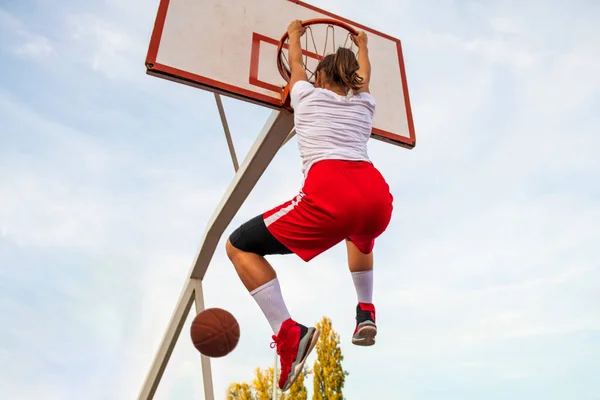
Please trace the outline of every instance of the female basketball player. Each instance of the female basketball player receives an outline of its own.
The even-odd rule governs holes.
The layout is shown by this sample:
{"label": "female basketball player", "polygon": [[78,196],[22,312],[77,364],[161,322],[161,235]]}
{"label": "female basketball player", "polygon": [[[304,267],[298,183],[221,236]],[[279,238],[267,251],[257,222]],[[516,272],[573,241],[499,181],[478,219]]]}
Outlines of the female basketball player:
{"label": "female basketball player", "polygon": [[294,253],[306,262],[342,241],[346,242],[349,266],[358,297],[356,325],[352,340],[355,345],[374,345],[376,332],[375,309],[372,303],[373,279],[373,249],[375,239],[385,231],[391,219],[393,199],[386,181],[369,160],[366,146],[371,134],[375,103],[369,92],[370,68],[366,34],[362,31],[352,39],[359,49],[358,59],[351,50],[342,48],[322,59],[317,68],[315,84],[309,83],[302,60],[300,37],[305,33],[300,21],[293,21],[288,28],[290,44],[289,48],[291,105],[294,109],[295,126],[305,179],[301,192],[293,199],[246,222],[231,234],[226,245],[227,253],[243,283],[258,304],[272,327],[281,363],[279,387],[285,391],[291,386],[301,372],[304,362],[318,340],[319,332],[313,327],[307,327],[298,323],[291,318],[282,295],[276,272],[266,260],[265,255]]}

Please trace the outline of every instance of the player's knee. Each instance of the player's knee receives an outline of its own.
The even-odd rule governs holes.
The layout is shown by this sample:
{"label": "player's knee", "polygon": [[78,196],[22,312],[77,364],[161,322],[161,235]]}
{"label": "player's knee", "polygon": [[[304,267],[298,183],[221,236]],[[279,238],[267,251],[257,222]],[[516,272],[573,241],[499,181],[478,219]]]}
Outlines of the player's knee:
{"label": "player's knee", "polygon": [[240,253],[242,251],[238,249],[231,243],[231,239],[228,239],[226,243],[226,253],[228,257],[231,261],[234,261]]}
{"label": "player's knee", "polygon": [[270,232],[267,228],[261,214],[239,227],[230,235],[226,244],[226,252],[231,261],[235,262],[248,254],[263,256],[270,254],[290,254],[291,252],[288,248],[277,240]]}
{"label": "player's knee", "polygon": [[244,245],[244,234],[246,230],[243,225],[232,232],[229,237],[226,243],[226,251],[227,255],[232,262],[234,262],[236,258],[239,258],[239,255],[245,251]]}

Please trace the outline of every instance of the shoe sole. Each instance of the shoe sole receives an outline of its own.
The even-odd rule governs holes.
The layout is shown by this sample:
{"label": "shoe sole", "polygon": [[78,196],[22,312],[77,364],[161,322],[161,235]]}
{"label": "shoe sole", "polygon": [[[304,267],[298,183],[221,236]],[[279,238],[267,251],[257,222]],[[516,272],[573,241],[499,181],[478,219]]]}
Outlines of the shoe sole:
{"label": "shoe sole", "polygon": [[301,373],[304,365],[308,357],[314,348],[319,339],[320,333],[316,328],[309,328],[309,333],[311,329],[313,331],[310,335],[308,339],[308,344],[305,349],[304,354],[301,360],[294,366],[293,366],[287,381],[281,390],[285,392],[294,384],[298,377]]}
{"label": "shoe sole", "polygon": [[352,344],[360,346],[371,346],[375,344],[375,337],[377,333],[377,329],[376,326],[370,325],[367,325],[360,327],[352,339]]}

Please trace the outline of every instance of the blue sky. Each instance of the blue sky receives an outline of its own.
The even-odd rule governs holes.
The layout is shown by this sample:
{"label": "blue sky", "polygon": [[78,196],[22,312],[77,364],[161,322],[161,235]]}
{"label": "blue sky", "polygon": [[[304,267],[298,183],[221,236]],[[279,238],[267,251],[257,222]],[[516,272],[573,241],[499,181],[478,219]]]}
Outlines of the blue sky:
{"label": "blue sky", "polygon": [[[600,399],[600,203],[600,53],[599,4],[592,1],[487,1],[382,1],[377,3],[331,0],[314,0],[314,4],[403,39],[418,145],[411,151],[372,141],[369,154],[388,180],[397,201],[392,225],[376,246],[375,298],[380,329],[377,346],[366,350],[350,345],[356,299],[341,245],[308,264],[292,257],[272,257],[294,318],[310,324],[327,314],[340,334],[348,372],[345,396],[350,400],[363,398],[432,400],[453,399]],[[144,75],[144,61],[158,0],[52,2],[37,0],[0,2],[0,314],[0,395],[12,399],[131,399],[137,396],[211,215],[232,178],[233,171],[212,94]],[[251,379],[254,368],[271,364],[270,328],[230,267],[221,245],[205,279],[206,305],[227,308],[238,317],[243,334],[237,351],[212,363],[217,397],[221,399],[228,382]],[[300,162],[294,140],[281,151],[224,235],[248,218],[295,195],[301,183]],[[157,399],[203,398],[199,358],[187,339],[187,325],[156,395]],[[270,111],[225,98],[236,150],[244,156]]]}

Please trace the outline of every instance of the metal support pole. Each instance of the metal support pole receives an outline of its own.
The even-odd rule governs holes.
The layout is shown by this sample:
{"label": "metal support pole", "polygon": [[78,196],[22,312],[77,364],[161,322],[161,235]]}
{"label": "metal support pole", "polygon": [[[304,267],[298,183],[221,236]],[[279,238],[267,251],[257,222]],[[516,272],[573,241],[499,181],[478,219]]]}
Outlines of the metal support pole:
{"label": "metal support pole", "polygon": [[277,393],[278,385],[277,383],[278,379],[277,380],[278,372],[278,356],[277,351],[275,348],[274,355],[274,360],[273,375],[272,390],[273,396],[272,394],[273,400],[277,400],[278,396],[278,391]]}
{"label": "metal support pole", "polygon": [[226,138],[230,154],[235,171],[237,172],[239,168],[239,165],[233,142],[228,124],[221,97],[218,93],[214,93],[215,98],[217,105],[222,124]]}
{"label": "metal support pole", "polygon": [[[203,379],[203,384],[205,396],[205,400],[214,400],[214,393],[212,377],[211,363],[209,358],[201,354],[201,363]],[[198,279],[191,279],[194,290],[194,295],[196,315],[205,310],[205,306],[203,292],[202,280]]]}
{"label": "metal support pole", "polygon": [[170,322],[159,347],[159,348],[138,398],[140,400],[149,400],[153,398],[157,388],[174,348],[186,318],[188,315],[194,300],[194,289],[191,280],[188,279],[180,296],[176,307],[171,318]]}
{"label": "metal support pole", "polygon": [[289,133],[287,137],[282,145],[282,147],[286,144],[294,137],[296,133],[295,128],[293,128]]}
{"label": "metal support pole", "polygon": [[204,276],[221,236],[268,166],[271,162],[289,134],[293,126],[293,114],[286,111],[273,111],[269,117],[261,133],[248,153],[208,225],[202,244],[190,273],[190,277],[202,279]]}
{"label": "metal support pole", "polygon": [[[194,297],[198,303],[197,307],[204,308],[203,298],[195,293],[198,287],[198,293],[202,294],[202,288],[197,282],[203,278],[221,237],[227,227],[290,133],[293,126],[293,115],[285,111],[273,111],[237,173],[208,224],[206,231],[195,261],[192,266],[177,305],[139,395],[138,400],[152,400],[186,318],[189,313]],[[205,384],[205,391],[206,399],[213,400],[209,395],[208,388],[212,391],[212,381],[210,371],[210,364],[203,360],[203,374],[205,379],[210,379],[211,385]]]}

